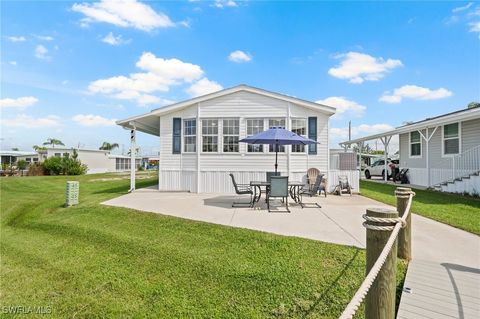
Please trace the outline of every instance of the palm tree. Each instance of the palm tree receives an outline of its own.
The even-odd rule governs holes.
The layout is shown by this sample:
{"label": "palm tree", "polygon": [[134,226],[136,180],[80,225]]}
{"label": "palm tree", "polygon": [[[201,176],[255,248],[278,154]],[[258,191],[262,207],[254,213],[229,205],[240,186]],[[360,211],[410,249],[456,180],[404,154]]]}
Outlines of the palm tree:
{"label": "palm tree", "polygon": [[43,143],[43,145],[52,145],[52,148],[56,147],[55,146],[55,145],[59,145],[64,146],[64,143],[60,140],[52,138],[48,138],[46,142]]}
{"label": "palm tree", "polygon": [[32,147],[36,152],[37,150],[37,152],[46,150],[46,147],[35,145]]}
{"label": "palm tree", "polygon": [[116,148],[119,148],[119,144],[117,143],[113,143],[103,142],[102,146],[98,149],[101,150],[106,150],[110,151]]}

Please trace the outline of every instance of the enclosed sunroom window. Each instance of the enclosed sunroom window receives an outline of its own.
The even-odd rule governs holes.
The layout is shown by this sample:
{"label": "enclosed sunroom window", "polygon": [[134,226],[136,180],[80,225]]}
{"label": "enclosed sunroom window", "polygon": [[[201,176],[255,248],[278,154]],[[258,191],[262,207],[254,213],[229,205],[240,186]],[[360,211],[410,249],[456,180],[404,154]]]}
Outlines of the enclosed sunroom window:
{"label": "enclosed sunroom window", "polygon": [[184,152],[196,152],[196,119],[186,119],[188,120],[184,120]]}
{"label": "enclosed sunroom window", "polygon": [[[296,133],[296,134],[301,136],[306,137],[307,131],[306,119],[292,119],[292,132]],[[292,152],[302,153],[305,152],[305,146],[303,145],[292,145]]]}
{"label": "enclosed sunroom window", "polygon": [[[285,120],[284,118],[281,118],[277,119],[269,119],[268,122],[269,126],[268,128],[278,127],[279,128],[285,128]],[[279,146],[278,147],[278,152],[285,152],[285,146],[281,145]],[[269,146],[269,152],[275,152],[275,145],[271,144]]]}
{"label": "enclosed sunroom window", "polygon": [[223,152],[239,152],[239,119],[223,119]]}
{"label": "enclosed sunroom window", "polygon": [[202,121],[202,152],[218,152],[218,119],[206,119]]}
{"label": "enclosed sunroom window", "polygon": [[[264,131],[264,120],[262,119],[247,119],[247,136],[255,135],[256,134]],[[263,145],[261,144],[248,144],[247,147],[247,151],[250,152],[256,152],[260,153],[263,152]]]}
{"label": "enclosed sunroom window", "polygon": [[415,132],[410,132],[410,156],[415,157],[421,156],[421,136],[419,132],[417,131],[413,131]]}
{"label": "enclosed sunroom window", "polygon": [[459,154],[460,150],[460,145],[459,124],[457,123],[451,123],[453,124],[444,125],[443,128],[443,154],[446,155],[452,155]]}

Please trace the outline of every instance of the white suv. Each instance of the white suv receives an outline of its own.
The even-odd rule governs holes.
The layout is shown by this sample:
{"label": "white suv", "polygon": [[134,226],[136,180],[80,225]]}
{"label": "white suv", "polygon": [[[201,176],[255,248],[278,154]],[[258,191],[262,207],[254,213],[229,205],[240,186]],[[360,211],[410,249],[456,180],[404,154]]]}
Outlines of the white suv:
{"label": "white suv", "polygon": [[[365,177],[367,179],[369,179],[373,176],[380,176],[384,177],[385,171],[385,160],[383,159],[378,159],[371,165],[366,167],[364,171]],[[387,159],[387,175],[388,173],[387,179],[388,179],[393,176],[392,175],[392,170],[396,173],[397,173],[399,165],[399,161],[395,160]]]}

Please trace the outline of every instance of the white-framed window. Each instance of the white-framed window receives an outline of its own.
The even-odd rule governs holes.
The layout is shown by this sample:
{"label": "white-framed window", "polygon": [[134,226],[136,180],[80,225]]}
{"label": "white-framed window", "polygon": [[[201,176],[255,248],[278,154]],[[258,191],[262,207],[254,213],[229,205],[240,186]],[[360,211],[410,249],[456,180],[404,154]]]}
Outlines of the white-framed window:
{"label": "white-framed window", "polygon": [[218,152],[218,119],[202,119],[202,152]]}
{"label": "white-framed window", "polygon": [[184,152],[196,152],[196,119],[185,119],[184,122]]}
{"label": "white-framed window", "polygon": [[63,157],[69,157],[70,154],[68,152],[64,152],[66,153],[63,153]]}
{"label": "white-framed window", "polygon": [[54,156],[57,157],[61,157],[61,153],[54,153]]}
{"label": "white-framed window", "polygon": [[460,123],[453,123],[449,124],[443,126],[442,140],[442,144],[443,154],[445,156],[455,155],[460,153]]}
{"label": "white-framed window", "polygon": [[413,131],[409,133],[410,143],[410,157],[421,157],[422,155],[422,143],[421,136],[419,131]]}
{"label": "white-framed window", "polygon": [[[291,122],[292,126],[291,127],[291,131],[297,134],[306,138],[307,130],[307,120],[305,119],[292,119]],[[304,153],[305,151],[305,145],[292,145],[292,152],[300,153]]]}
{"label": "white-framed window", "polygon": [[[281,128],[285,128],[285,119],[283,118],[273,118],[268,120],[268,128],[277,127]],[[270,143],[269,148],[269,152],[275,152],[275,145],[271,145]],[[285,152],[285,146],[281,145],[278,148],[278,152]]]}
{"label": "white-framed window", "polygon": [[[264,131],[264,119],[247,119],[246,123],[247,127],[247,136],[250,136]],[[263,151],[263,147],[265,147],[261,144],[248,144],[247,147],[247,152],[256,153],[262,153]]]}
{"label": "white-framed window", "polygon": [[239,119],[223,119],[222,123],[223,139],[223,152],[239,152]]}

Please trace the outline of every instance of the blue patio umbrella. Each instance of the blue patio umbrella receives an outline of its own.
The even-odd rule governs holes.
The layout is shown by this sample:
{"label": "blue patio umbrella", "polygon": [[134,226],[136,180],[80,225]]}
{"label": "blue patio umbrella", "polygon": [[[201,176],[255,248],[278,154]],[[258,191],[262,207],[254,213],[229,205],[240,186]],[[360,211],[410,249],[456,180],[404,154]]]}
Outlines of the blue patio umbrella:
{"label": "blue patio umbrella", "polygon": [[275,173],[277,173],[278,163],[278,149],[279,145],[299,145],[320,144],[317,141],[303,137],[295,133],[280,127],[273,127],[267,130],[245,138],[239,141],[244,143],[253,144],[264,144],[275,145]]}

